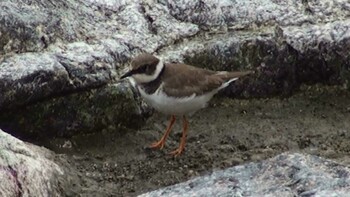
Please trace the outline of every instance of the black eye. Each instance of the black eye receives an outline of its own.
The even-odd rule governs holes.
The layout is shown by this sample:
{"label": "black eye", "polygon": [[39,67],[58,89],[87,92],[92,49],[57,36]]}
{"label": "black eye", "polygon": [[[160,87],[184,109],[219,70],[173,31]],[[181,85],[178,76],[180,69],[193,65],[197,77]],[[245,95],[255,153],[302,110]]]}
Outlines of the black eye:
{"label": "black eye", "polygon": [[150,65],[148,64],[146,64],[143,66],[146,71],[149,70]]}
{"label": "black eye", "polygon": [[146,64],[147,65],[143,65],[136,70],[136,73],[145,73],[147,70],[148,65]]}
{"label": "black eye", "polygon": [[146,65],[143,65],[143,72],[150,75],[151,73],[152,75],[153,70],[152,65],[148,64],[144,64]]}
{"label": "black eye", "polygon": [[149,64],[145,65],[146,69],[145,67],[145,71],[148,75],[149,74],[152,72],[151,67],[151,65],[147,65]]}
{"label": "black eye", "polygon": [[145,64],[143,65],[136,70],[135,73],[139,73],[152,74],[153,70],[153,66],[149,64]]}

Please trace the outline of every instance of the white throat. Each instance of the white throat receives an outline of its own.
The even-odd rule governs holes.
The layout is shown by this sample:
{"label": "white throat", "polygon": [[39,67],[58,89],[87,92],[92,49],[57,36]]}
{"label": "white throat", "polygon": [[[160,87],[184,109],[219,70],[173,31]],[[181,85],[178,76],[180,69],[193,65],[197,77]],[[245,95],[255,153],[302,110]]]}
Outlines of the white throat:
{"label": "white throat", "polygon": [[155,72],[151,75],[143,74],[136,74],[132,75],[132,77],[135,81],[137,84],[146,83],[150,82],[156,79],[157,78],[164,67],[163,61],[159,60],[158,64],[157,64]]}

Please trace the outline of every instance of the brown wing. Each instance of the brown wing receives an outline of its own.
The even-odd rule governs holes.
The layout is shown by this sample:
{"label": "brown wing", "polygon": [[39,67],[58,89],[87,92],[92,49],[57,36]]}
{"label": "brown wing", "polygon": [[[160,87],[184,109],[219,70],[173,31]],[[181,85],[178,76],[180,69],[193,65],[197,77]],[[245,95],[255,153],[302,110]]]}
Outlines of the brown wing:
{"label": "brown wing", "polygon": [[232,72],[220,71],[222,72],[217,72],[216,75],[223,79],[225,81],[229,80],[233,78],[239,78],[246,75],[254,73],[252,72],[254,71],[250,71],[236,72]]}
{"label": "brown wing", "polygon": [[194,94],[201,95],[214,89],[220,87],[225,80],[221,77],[215,74],[216,72],[195,67],[183,64],[166,64],[163,76],[163,89],[166,94],[170,96],[181,97],[185,97],[190,96]]}

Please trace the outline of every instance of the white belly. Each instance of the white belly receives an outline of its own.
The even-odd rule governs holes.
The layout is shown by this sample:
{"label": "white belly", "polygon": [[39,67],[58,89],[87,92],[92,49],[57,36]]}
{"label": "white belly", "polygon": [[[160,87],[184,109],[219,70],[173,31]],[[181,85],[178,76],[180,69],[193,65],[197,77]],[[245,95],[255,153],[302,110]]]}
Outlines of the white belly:
{"label": "white belly", "polygon": [[213,96],[216,92],[213,92],[198,96],[194,94],[188,97],[184,97],[180,98],[169,97],[162,92],[161,90],[157,90],[154,94],[149,95],[144,92],[140,87],[139,90],[141,95],[147,103],[158,111],[159,111],[165,114],[174,115],[185,115],[193,113],[202,108],[206,107],[206,106],[208,102]]}

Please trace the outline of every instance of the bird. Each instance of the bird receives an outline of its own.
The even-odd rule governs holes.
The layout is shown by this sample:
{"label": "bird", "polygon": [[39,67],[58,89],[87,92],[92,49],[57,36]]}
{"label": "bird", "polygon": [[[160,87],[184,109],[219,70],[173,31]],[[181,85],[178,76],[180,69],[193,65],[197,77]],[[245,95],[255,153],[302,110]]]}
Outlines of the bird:
{"label": "bird", "polygon": [[197,67],[181,63],[166,63],[159,58],[149,53],[143,53],[138,55],[131,60],[130,68],[119,78],[122,80],[126,78],[131,79],[144,101],[156,110],[166,115],[170,115],[169,123],[163,135],[160,140],[150,145],[150,148],[156,148],[161,149],[164,147],[166,140],[170,133],[177,117],[182,117],[183,122],[182,135],[178,148],[169,153],[174,156],[179,156],[184,152],[189,123],[187,117],[193,114],[199,110],[206,107],[211,98],[222,89],[226,87],[232,82],[248,74],[252,73],[252,71],[235,72],[219,71],[215,71]]}

